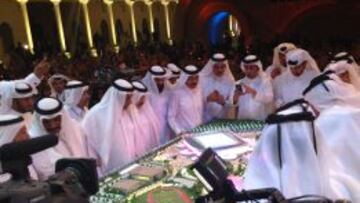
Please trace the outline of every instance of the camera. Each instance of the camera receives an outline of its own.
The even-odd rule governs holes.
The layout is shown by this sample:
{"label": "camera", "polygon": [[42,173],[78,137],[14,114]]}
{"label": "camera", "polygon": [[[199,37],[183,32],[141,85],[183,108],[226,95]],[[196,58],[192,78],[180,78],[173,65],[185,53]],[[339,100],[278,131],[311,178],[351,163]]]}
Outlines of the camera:
{"label": "camera", "polygon": [[57,144],[57,136],[50,135],[40,137],[21,142],[3,145],[0,149],[1,176],[5,176],[5,173],[11,174],[11,178],[0,183],[0,203],[60,203],[64,202],[69,203],[74,202],[78,203],[89,202],[90,195],[95,194],[98,190],[98,177],[96,169],[96,161],[93,159],[61,159],[56,162],[55,167],[55,174],[46,181],[41,182],[29,179],[29,172],[27,167],[31,164],[31,159],[30,155],[38,152]]}
{"label": "camera", "polygon": [[236,90],[242,93],[243,93],[243,88],[241,82],[240,84],[236,84],[235,89],[236,87]]}

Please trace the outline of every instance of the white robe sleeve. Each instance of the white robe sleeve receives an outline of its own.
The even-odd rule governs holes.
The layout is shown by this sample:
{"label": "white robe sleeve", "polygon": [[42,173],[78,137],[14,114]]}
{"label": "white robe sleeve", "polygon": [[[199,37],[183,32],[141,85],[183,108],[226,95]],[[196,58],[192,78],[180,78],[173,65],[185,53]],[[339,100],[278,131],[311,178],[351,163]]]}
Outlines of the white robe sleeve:
{"label": "white robe sleeve", "polygon": [[[32,73],[22,80],[22,81],[23,81],[32,86],[33,87],[35,87],[40,84],[41,80],[33,73]],[[0,92],[2,92],[9,91],[16,82],[21,81],[21,80],[11,80],[9,81],[1,81],[0,84]]]}
{"label": "white robe sleeve", "polygon": [[24,82],[25,82],[32,86],[33,88],[38,86],[40,84],[41,80],[42,79],[40,79],[33,73],[29,74],[25,79],[24,77]]}
{"label": "white robe sleeve", "polygon": [[96,160],[98,176],[101,177],[105,174],[103,174],[103,169],[102,167],[104,164],[103,165],[102,160],[100,156],[96,150],[95,146],[94,145],[89,139],[87,136],[87,149],[88,157],[91,158],[92,158]]}
{"label": "white robe sleeve", "polygon": [[210,121],[217,118],[224,118],[227,107],[231,106],[232,100],[230,97],[231,93],[230,91],[228,95],[222,95],[225,96],[225,104],[223,105],[220,104],[215,102],[208,102],[207,100],[207,96],[209,95],[205,95],[205,112],[204,114],[205,118],[205,122]]}
{"label": "white robe sleeve", "polygon": [[11,96],[11,91],[15,82],[13,81],[1,81],[0,84],[0,112],[2,113],[7,112],[10,108],[11,110],[11,103],[12,99]]}
{"label": "white robe sleeve", "polygon": [[272,85],[270,81],[271,80],[265,80],[263,83],[261,88],[257,93],[254,98],[254,100],[260,103],[264,104],[268,104],[272,102],[274,98],[274,95]]}
{"label": "white robe sleeve", "polygon": [[273,64],[269,66],[265,69],[264,73],[265,72],[268,76],[269,77],[271,77],[271,72],[272,72],[274,68]]}
{"label": "white robe sleeve", "polygon": [[10,92],[10,89],[11,91],[13,85],[15,84],[16,80],[12,80],[10,81],[1,81],[0,84],[0,92],[4,94],[4,93],[9,92]]}
{"label": "white robe sleeve", "polygon": [[35,170],[39,180],[42,181],[47,180],[51,175],[55,174],[55,166],[50,160],[51,158],[46,154],[47,152],[45,151],[43,151],[32,155],[32,162],[33,162],[32,166],[33,166]]}
{"label": "white robe sleeve", "polygon": [[215,102],[206,102],[205,107],[205,121],[209,121],[215,118],[222,118],[223,116],[223,111],[224,107],[221,105]]}
{"label": "white robe sleeve", "polygon": [[184,130],[181,126],[177,120],[177,116],[179,109],[179,99],[177,95],[175,94],[173,94],[170,100],[169,105],[167,119],[168,117],[168,122],[172,130],[177,134],[178,134],[184,131]]}
{"label": "white robe sleeve", "polygon": [[[95,144],[99,142],[93,138],[90,137],[88,132],[87,131],[86,125],[87,123],[83,120],[81,124],[82,129],[84,132],[84,137],[85,135],[87,153],[89,158],[92,158],[96,160],[98,176],[102,178],[103,174],[106,163],[104,163],[102,158],[98,152],[97,149],[98,145],[97,144]],[[87,121],[90,123],[91,123],[91,121]]]}
{"label": "white robe sleeve", "polygon": [[273,81],[274,95],[274,99],[276,108],[277,108],[284,104],[285,103],[284,100],[283,95],[281,89],[282,84],[280,79],[281,79],[283,78],[278,78],[274,80]]}
{"label": "white robe sleeve", "polygon": [[[21,80],[12,80],[10,81],[1,81],[0,84],[0,112],[4,110],[4,108],[10,108],[6,105],[10,105],[9,99],[10,100],[12,100],[11,96],[11,92],[16,82],[21,81]],[[38,85],[40,84],[41,80],[33,73],[32,73],[22,80],[25,82],[32,86],[34,88]]]}

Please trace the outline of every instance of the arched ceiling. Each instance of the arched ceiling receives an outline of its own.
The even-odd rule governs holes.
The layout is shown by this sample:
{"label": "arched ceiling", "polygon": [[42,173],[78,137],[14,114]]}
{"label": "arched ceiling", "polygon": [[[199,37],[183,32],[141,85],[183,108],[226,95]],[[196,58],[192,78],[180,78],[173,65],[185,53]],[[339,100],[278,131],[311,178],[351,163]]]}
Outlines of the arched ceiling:
{"label": "arched ceiling", "polygon": [[246,37],[246,39],[249,43],[253,38],[260,38],[266,40],[270,40],[276,36],[284,33],[299,21],[299,19],[304,18],[310,12],[322,12],[323,9],[327,9],[330,7],[336,11],[338,7],[351,7],[353,11],[359,10],[360,5],[360,1],[354,0],[328,0],[308,1],[304,0],[288,1],[262,0],[252,1],[254,0],[201,0],[180,0],[176,19],[180,19],[177,24],[176,30],[176,34],[181,35],[188,39],[203,39],[204,37],[203,33],[207,22],[215,14],[221,11],[226,11],[237,17],[243,32]]}

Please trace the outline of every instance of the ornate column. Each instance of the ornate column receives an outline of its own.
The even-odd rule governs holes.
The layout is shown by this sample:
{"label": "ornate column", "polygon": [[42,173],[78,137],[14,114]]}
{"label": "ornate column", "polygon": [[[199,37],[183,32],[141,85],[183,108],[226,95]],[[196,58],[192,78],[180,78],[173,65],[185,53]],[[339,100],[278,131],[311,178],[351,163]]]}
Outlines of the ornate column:
{"label": "ornate column", "polygon": [[88,4],[89,0],[78,0],[82,7],[83,12],[84,16],[84,18],[86,30],[88,40],[88,44],[90,51],[91,55],[95,57],[97,56],[96,48],[95,50],[94,48],[92,34],[90,21],[88,8]]}
{"label": "ornate column", "polygon": [[154,21],[152,7],[153,2],[149,0],[145,0],[145,3],[147,6],[149,18],[149,22],[150,32],[152,35],[155,31],[154,25]]}
{"label": "ornate column", "polygon": [[169,7],[169,1],[165,0],[162,0],[161,3],[164,7],[165,18],[166,28],[166,32],[167,40],[170,45],[172,45],[171,32],[170,23],[169,14],[169,10],[168,5]]}
{"label": "ornate column", "polygon": [[64,32],[61,13],[60,6],[60,4],[61,0],[49,0],[53,3],[55,14],[57,24],[59,39],[62,52],[66,52],[66,44]]}
{"label": "ornate column", "polygon": [[17,0],[17,1],[20,5],[23,16],[25,27],[27,39],[28,46],[31,53],[34,53],[34,47],[32,35],[29,19],[27,7],[26,3],[27,5],[28,0]]}
{"label": "ornate column", "polygon": [[114,47],[116,53],[117,52],[119,51],[117,44],[116,32],[115,27],[114,17],[113,12],[113,8],[112,6],[114,2],[113,0],[103,0],[107,7],[108,15],[110,24],[111,34],[112,43]]}
{"label": "ornate column", "polygon": [[231,35],[232,37],[233,35],[233,19],[232,15],[229,15],[228,22],[228,28]]}
{"label": "ornate column", "polygon": [[135,2],[130,0],[125,0],[126,4],[129,6],[131,18],[131,26],[133,38],[133,41],[135,45],[136,46],[138,42],[137,39],[136,27],[136,23],[135,19],[134,10],[133,6]]}

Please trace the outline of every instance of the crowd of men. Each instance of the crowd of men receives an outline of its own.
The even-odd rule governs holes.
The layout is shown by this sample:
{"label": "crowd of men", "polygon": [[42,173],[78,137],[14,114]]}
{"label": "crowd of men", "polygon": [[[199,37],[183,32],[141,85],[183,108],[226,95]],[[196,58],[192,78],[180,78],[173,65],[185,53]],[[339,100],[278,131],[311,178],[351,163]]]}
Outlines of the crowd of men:
{"label": "crowd of men", "polygon": [[309,52],[290,43],[283,43],[274,48],[273,64],[264,70],[260,57],[250,54],[246,55],[237,66],[245,76],[236,82],[230,67],[226,55],[222,53],[213,53],[204,67],[189,64],[179,67],[173,63],[154,65],[148,68],[145,76],[141,78],[114,80],[96,104],[89,108],[90,92],[87,82],[56,73],[47,79],[51,91],[49,96],[33,99],[38,94],[37,87],[49,72],[50,64],[46,59],[39,62],[35,67],[33,72],[23,79],[8,81],[0,81],[0,145],[46,135],[58,136],[59,142],[56,146],[33,155],[33,164],[28,168],[33,179],[45,180],[54,173],[56,160],[66,157],[91,157],[96,159],[100,176],[104,175],[123,167],[152,150],[199,125],[215,119],[228,118],[263,120],[268,123],[259,139],[245,174],[245,189],[275,187],[279,189],[288,197],[310,194],[321,195],[331,198],[344,198],[360,202],[359,190],[360,182],[358,153],[356,149],[357,137],[360,132],[358,125],[360,89],[359,77],[360,68],[350,53],[342,52],[335,55],[322,72]]}

